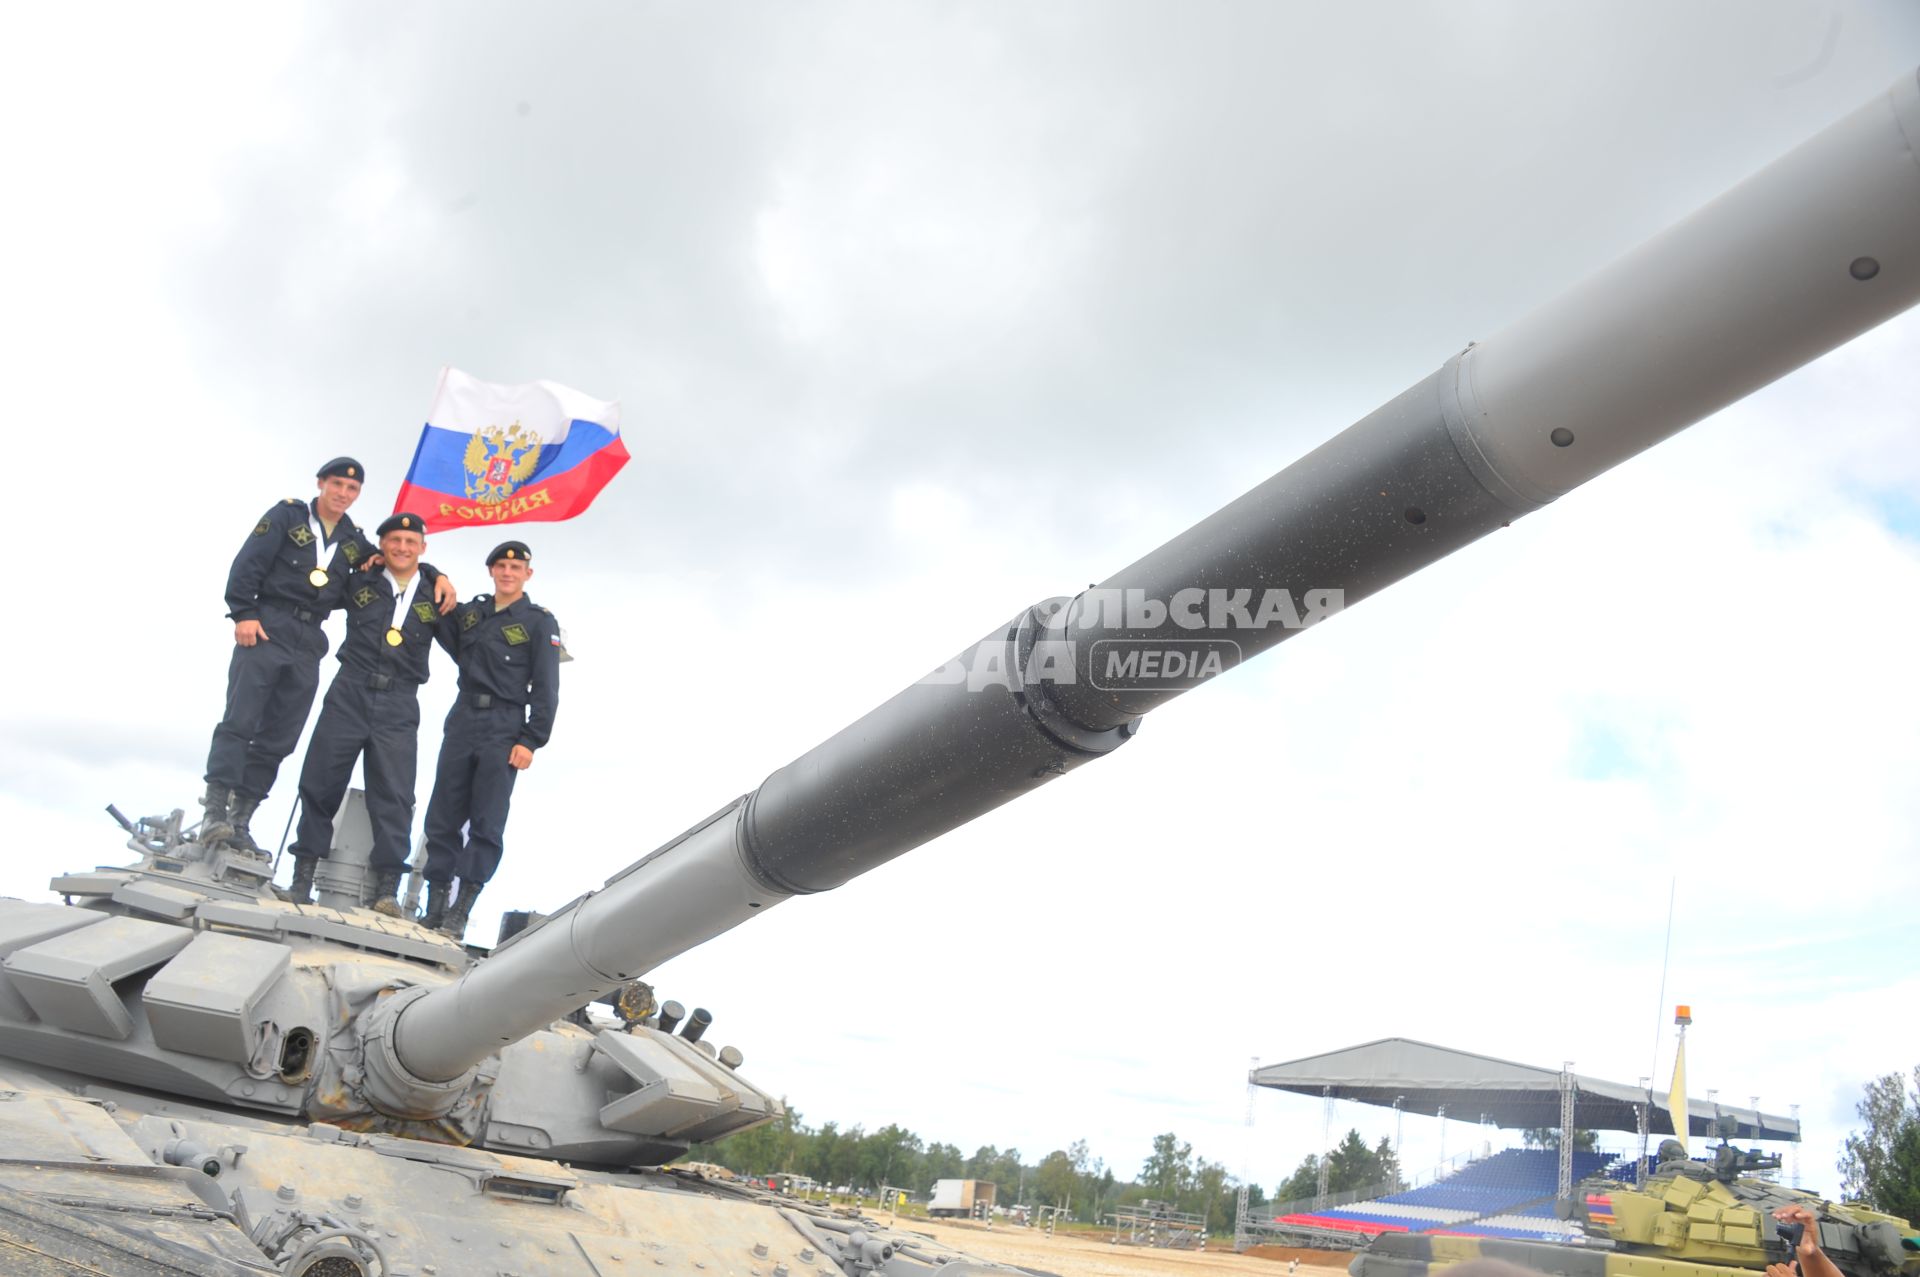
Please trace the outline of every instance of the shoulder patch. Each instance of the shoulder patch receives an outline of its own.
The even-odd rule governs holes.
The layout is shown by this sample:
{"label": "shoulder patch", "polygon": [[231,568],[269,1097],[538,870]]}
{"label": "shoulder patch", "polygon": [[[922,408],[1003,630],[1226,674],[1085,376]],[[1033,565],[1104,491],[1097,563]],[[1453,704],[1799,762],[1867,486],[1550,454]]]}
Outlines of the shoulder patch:
{"label": "shoulder patch", "polygon": [[529,642],[529,635],[525,625],[514,623],[503,627],[501,632],[509,645],[520,645]]}
{"label": "shoulder patch", "polygon": [[262,519],[253,530],[252,536],[262,536],[267,534],[271,528],[270,520]]}
{"label": "shoulder patch", "polygon": [[436,614],[431,603],[422,600],[414,603],[412,609],[416,617],[425,624],[432,624],[436,619]]}
{"label": "shoulder patch", "polygon": [[297,506],[305,503],[299,498],[287,498],[284,502],[285,505],[292,506]]}
{"label": "shoulder patch", "polygon": [[471,609],[463,613],[461,623],[463,630],[471,630],[480,622],[480,612]]}
{"label": "shoulder patch", "polygon": [[375,591],[369,586],[364,586],[352,596],[355,606],[363,608],[371,603],[376,596]]}

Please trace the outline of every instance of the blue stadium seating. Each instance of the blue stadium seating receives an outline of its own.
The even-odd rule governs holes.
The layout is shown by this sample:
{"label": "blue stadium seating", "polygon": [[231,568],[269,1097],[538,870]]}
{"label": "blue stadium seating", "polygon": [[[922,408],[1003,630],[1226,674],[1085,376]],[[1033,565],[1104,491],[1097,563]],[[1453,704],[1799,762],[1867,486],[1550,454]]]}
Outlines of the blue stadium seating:
{"label": "blue stadium seating", "polygon": [[[1399,1231],[1531,1239],[1567,1237],[1578,1231],[1577,1226],[1553,1218],[1553,1199],[1557,1194],[1558,1154],[1555,1150],[1515,1149],[1476,1162],[1447,1178],[1421,1188],[1319,1212],[1281,1217],[1280,1222],[1371,1234]],[[1615,1160],[1609,1154],[1576,1151],[1573,1156],[1574,1181],[1598,1174]]]}

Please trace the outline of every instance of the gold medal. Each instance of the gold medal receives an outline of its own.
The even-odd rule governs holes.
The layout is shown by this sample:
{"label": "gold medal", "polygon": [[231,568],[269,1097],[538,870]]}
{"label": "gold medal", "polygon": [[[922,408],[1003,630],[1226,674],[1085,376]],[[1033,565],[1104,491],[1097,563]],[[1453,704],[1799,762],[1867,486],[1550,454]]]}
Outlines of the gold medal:
{"label": "gold medal", "polygon": [[398,627],[390,627],[386,633],[386,641],[389,646],[398,647],[403,641],[403,633]]}
{"label": "gold medal", "polygon": [[329,574],[324,568],[316,567],[309,572],[308,576],[309,584],[316,588],[324,587],[329,581]]}

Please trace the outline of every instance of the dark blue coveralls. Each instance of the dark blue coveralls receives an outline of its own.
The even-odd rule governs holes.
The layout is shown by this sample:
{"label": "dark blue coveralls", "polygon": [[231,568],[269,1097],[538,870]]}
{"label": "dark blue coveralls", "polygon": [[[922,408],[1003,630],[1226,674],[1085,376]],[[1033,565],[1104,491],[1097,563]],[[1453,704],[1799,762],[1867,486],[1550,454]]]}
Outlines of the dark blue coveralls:
{"label": "dark blue coveralls", "polygon": [[503,833],[517,771],[508,763],[513,745],[520,744],[536,751],[547,745],[557,708],[560,646],[558,623],[551,613],[524,596],[497,612],[491,595],[481,595],[443,619],[435,637],[459,663],[459,694],[448,716],[425,824],[428,855],[425,876],[430,883],[446,884],[456,877],[463,883],[485,884],[495,872],[503,853]]}
{"label": "dark blue coveralls", "polygon": [[[350,569],[378,551],[351,519],[343,515],[324,545],[317,545],[308,520],[318,505],[290,498],[265,513],[234,559],[225,591],[229,617],[235,621],[258,620],[268,638],[250,647],[235,644],[230,664],[224,716],[214,730],[204,780],[255,800],[264,799],[271,790],[280,765],[297,744],[318,687],[319,663],[329,648],[321,625],[329,611],[340,605]],[[316,566],[327,569],[328,583],[316,587],[309,578]]]}
{"label": "dark blue coveralls", "polygon": [[328,690],[303,763],[300,779],[301,819],[291,851],[296,858],[324,858],[330,851],[334,820],[344,798],[356,760],[364,753],[367,806],[374,840],[370,863],[377,873],[405,869],[414,814],[419,718],[417,688],[427,680],[432,639],[442,622],[432,602],[437,571],[421,563],[418,583],[395,645],[388,642],[396,594],[385,570],[354,576],[343,591],[347,626],[339,657],[340,666]]}

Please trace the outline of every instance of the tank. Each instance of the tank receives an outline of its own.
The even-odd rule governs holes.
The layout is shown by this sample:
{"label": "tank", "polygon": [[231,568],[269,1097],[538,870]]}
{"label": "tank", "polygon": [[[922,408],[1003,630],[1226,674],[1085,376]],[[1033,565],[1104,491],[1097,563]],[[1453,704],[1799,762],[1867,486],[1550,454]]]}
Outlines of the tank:
{"label": "tank", "polygon": [[1500,332],[1472,344],[1384,406],[1154,551],[1079,594],[1046,599],[986,627],[979,641],[601,885],[480,952],[360,906],[367,839],[350,804],[312,906],[277,900],[264,862],[199,836],[179,812],[125,822],[132,861],[56,877],[53,901],[0,901],[0,1231],[14,1272],[590,1277],[661,1270],[770,1277],[953,1274],[991,1269],[930,1240],[666,1166],[689,1146],[775,1119],[781,1106],[723,1040],[725,1017],[654,999],[643,978],[665,961],[796,897],[828,890],[1133,741],[1149,711],[1488,534],[1920,300],[1920,80],[1910,76],[1699,211]]}
{"label": "tank", "polygon": [[1849,1277],[1907,1277],[1920,1271],[1920,1249],[1912,1223],[1853,1204],[1835,1204],[1772,1182],[1756,1173],[1779,1168],[1779,1159],[1722,1143],[1709,1162],[1689,1160],[1682,1144],[1665,1140],[1653,1171],[1640,1183],[1600,1179],[1586,1181],[1570,1205],[1571,1215],[1583,1225],[1587,1246],[1458,1236],[1383,1234],[1349,1265],[1353,1277],[1407,1277],[1474,1259],[1499,1259],[1567,1277],[1717,1277],[1795,1263],[1790,1244],[1771,1212],[1788,1204],[1804,1206],[1818,1218],[1821,1250]]}

